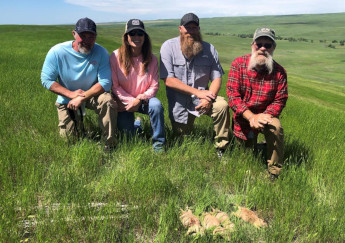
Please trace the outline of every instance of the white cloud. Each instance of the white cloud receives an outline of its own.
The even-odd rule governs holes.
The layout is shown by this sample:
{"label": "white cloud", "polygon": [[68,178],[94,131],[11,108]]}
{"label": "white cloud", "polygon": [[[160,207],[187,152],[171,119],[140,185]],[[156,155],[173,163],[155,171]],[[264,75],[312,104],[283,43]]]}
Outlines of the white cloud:
{"label": "white cloud", "polygon": [[281,0],[261,1],[247,0],[249,1],[227,0],[177,0],[173,1],[155,0],[148,0],[144,1],[140,0],[63,0],[67,3],[88,8],[95,11],[110,13],[114,13],[114,19],[120,19],[124,20],[130,17],[135,17],[144,19],[173,18],[179,18],[185,13],[190,12],[194,12],[200,17],[230,16],[263,15],[279,15],[290,14],[313,13],[338,12],[345,11],[345,5],[342,0],[329,0],[326,5],[323,0]]}
{"label": "white cloud", "polygon": [[[264,1],[250,0],[176,0],[172,1],[166,0],[52,0],[48,1],[40,0],[31,1],[23,0],[17,0],[13,1],[8,1],[2,6],[3,10],[0,16],[0,24],[71,24],[81,17],[88,16],[98,23],[119,21],[124,22],[131,18],[139,18],[143,20],[170,19],[178,19],[188,12],[194,12],[201,18],[211,17],[232,16],[274,15],[296,14],[345,12],[345,5],[344,0],[271,0]],[[50,14],[56,12],[61,14]]]}

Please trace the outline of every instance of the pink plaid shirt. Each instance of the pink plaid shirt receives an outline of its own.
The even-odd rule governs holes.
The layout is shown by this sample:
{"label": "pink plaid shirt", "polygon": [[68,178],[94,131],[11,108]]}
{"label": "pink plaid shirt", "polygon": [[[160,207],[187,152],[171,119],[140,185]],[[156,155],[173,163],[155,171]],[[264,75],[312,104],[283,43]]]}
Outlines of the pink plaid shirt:
{"label": "pink plaid shirt", "polygon": [[230,106],[233,111],[233,121],[232,126],[234,135],[242,139],[247,140],[248,133],[251,129],[249,123],[242,115],[248,109],[255,114],[262,113],[270,114],[274,117],[279,117],[282,110],[285,107],[288,96],[287,85],[287,77],[285,69],[277,63],[275,61],[272,73],[270,74],[266,71],[258,72],[255,70],[248,70],[248,66],[251,54],[249,54],[238,58],[233,61],[230,68],[227,85],[227,94]]}

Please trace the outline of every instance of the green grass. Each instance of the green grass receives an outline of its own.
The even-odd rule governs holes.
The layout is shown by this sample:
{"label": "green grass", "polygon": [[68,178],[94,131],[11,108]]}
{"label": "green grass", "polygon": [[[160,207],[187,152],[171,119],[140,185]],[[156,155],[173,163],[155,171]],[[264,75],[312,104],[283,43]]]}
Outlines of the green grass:
{"label": "green grass", "polygon": [[[225,73],[221,95],[226,96],[225,87],[228,71],[233,58],[250,52],[250,38],[239,38],[236,34],[250,34],[259,26],[268,24],[273,27],[279,36],[313,39],[314,42],[291,42],[284,40],[278,41],[275,59],[286,68],[288,73],[289,99],[281,117],[286,137],[285,167],[281,177],[273,184],[265,176],[266,167],[261,158],[236,147],[226,153],[223,160],[219,161],[213,148],[211,120],[205,116],[196,120],[194,133],[182,141],[172,137],[167,110],[167,102],[163,82],[157,96],[164,105],[168,143],[166,154],[154,154],[151,148],[148,117],[144,117],[144,129],[147,135],[132,141],[122,140],[112,154],[104,154],[98,135],[97,118],[89,111],[85,124],[88,130],[94,130],[93,137],[68,145],[58,134],[56,109],[54,105],[56,96],[42,87],[40,83],[40,72],[46,53],[52,45],[72,38],[71,31],[74,26],[0,26],[1,49],[0,54],[1,89],[0,104],[0,242],[36,241],[69,242],[189,242],[194,239],[185,235],[186,230],[179,221],[180,210],[190,206],[197,214],[214,206],[231,213],[233,204],[239,204],[255,210],[268,222],[269,228],[260,230],[232,217],[237,229],[232,235],[232,242],[345,242],[344,228],[345,162],[345,81],[344,47],[337,44],[335,49],[326,47],[333,39],[344,40],[343,14],[217,18],[201,19],[203,32],[221,32],[220,36],[203,35],[205,40],[216,45]],[[178,35],[178,20],[146,22],[147,30],[151,35],[154,53],[159,57],[159,48],[164,40]],[[98,42],[110,52],[119,47],[125,23],[99,25]],[[198,242],[209,242],[214,240],[210,234],[194,240]],[[320,39],[328,41],[320,44]]]}

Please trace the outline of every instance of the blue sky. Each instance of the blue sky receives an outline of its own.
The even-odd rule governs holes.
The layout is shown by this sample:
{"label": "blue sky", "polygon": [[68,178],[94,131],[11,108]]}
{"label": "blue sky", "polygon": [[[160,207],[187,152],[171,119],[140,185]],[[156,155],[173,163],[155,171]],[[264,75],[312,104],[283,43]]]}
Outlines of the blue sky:
{"label": "blue sky", "polygon": [[194,12],[201,18],[210,17],[233,16],[276,15],[299,14],[328,13],[345,12],[345,0],[274,0],[216,0],[176,0],[172,1],[158,0],[0,0],[1,4],[0,25],[7,24],[30,24],[39,25],[62,24],[74,24],[79,18],[86,17],[93,19],[96,23],[109,22],[123,22],[133,18],[138,18],[144,20],[169,19],[180,19],[186,12]]}

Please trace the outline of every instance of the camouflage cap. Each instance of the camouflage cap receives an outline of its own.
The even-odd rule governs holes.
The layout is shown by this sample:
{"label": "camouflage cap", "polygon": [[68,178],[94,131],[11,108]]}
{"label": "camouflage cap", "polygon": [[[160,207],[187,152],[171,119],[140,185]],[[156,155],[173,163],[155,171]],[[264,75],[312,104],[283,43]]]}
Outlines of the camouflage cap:
{"label": "camouflage cap", "polygon": [[275,42],[275,31],[272,29],[264,27],[260,27],[262,28],[257,28],[254,34],[253,38],[253,42],[260,37],[268,37],[273,40],[274,44]]}

